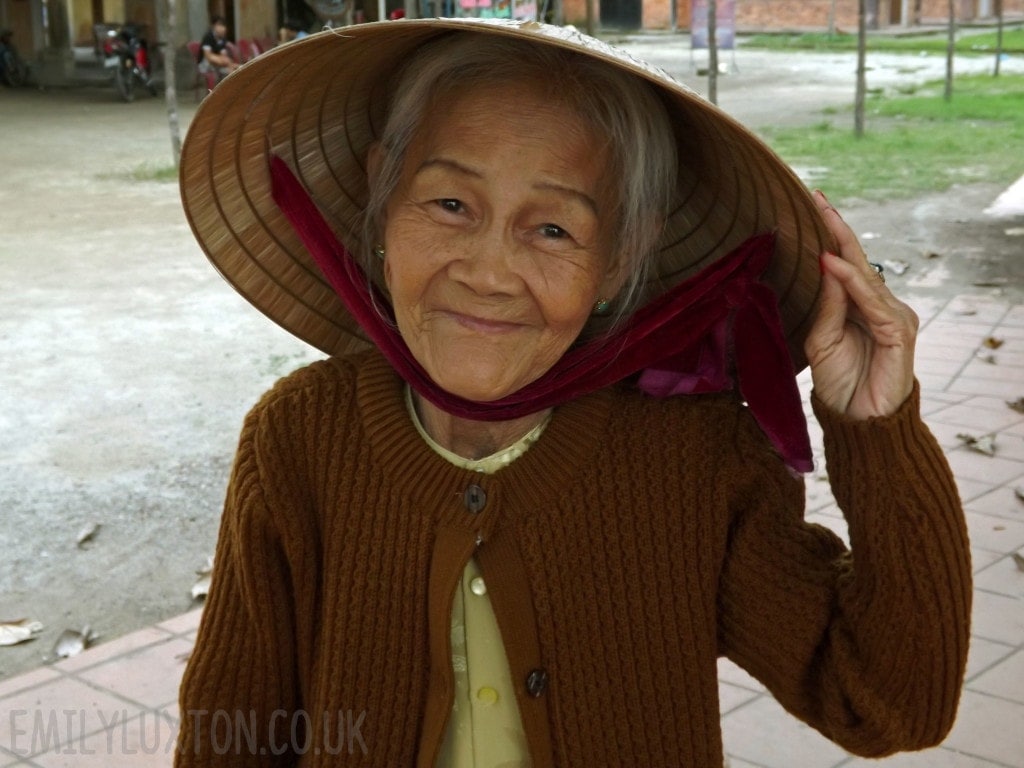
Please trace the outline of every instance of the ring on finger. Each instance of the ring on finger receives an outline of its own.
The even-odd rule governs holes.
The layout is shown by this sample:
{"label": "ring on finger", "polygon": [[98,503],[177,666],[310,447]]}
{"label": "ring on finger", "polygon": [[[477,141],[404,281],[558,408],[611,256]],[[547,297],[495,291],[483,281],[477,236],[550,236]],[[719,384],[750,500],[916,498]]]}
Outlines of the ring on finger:
{"label": "ring on finger", "polygon": [[868,261],[869,265],[876,273],[883,283],[885,282],[884,270],[884,266],[880,263],[872,262]]}

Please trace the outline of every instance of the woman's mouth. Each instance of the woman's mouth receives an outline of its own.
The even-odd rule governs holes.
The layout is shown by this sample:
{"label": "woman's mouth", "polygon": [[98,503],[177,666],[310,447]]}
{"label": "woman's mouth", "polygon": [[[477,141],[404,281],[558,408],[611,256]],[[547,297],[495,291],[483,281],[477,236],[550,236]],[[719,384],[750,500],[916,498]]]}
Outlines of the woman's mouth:
{"label": "woman's mouth", "polygon": [[454,322],[463,327],[474,332],[484,334],[498,334],[511,332],[520,328],[522,324],[508,321],[451,311],[446,313]]}

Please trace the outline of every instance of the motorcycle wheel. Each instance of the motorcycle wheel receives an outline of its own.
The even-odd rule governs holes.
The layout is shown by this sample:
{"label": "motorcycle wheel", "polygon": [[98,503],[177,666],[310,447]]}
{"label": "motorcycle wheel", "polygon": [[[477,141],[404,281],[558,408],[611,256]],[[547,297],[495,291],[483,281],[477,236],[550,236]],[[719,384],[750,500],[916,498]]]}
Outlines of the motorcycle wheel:
{"label": "motorcycle wheel", "polygon": [[115,69],[115,86],[123,101],[131,103],[134,99],[134,82],[133,67],[127,65],[123,63]]}

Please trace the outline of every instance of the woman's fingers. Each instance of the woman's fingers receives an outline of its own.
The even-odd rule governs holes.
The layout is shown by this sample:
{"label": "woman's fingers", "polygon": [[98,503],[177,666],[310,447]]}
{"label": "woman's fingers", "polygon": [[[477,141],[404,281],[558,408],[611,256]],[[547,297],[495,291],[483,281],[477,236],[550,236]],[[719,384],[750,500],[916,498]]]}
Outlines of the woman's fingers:
{"label": "woman's fingers", "polygon": [[822,256],[822,271],[833,275],[841,281],[860,317],[853,317],[872,327],[873,336],[875,327],[886,336],[892,333],[892,324],[907,319],[908,307],[896,299],[886,285],[881,275],[869,262],[864,251],[852,230],[820,191],[816,191],[814,196],[829,228],[839,245],[839,255],[826,254]]}
{"label": "woman's fingers", "polygon": [[884,284],[880,275],[870,263],[860,243],[855,234],[836,209],[820,190],[815,190],[814,197],[829,229],[835,237],[839,248],[838,256],[851,264],[862,274]]}
{"label": "woman's fingers", "polygon": [[826,224],[835,237],[839,254],[821,254],[822,283],[818,317],[805,345],[817,389],[825,402],[859,419],[893,412],[911,391],[913,382],[913,351],[918,322],[912,310],[894,296],[868,261],[854,233],[820,191],[813,195]]}

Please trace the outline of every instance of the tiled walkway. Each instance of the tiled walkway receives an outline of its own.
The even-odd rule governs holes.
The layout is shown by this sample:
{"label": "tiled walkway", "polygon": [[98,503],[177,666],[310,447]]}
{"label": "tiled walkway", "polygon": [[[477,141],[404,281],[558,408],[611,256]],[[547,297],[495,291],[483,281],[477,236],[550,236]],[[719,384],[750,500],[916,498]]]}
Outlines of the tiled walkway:
{"label": "tiled walkway", "polygon": [[[884,760],[883,765],[904,768],[1024,768],[1024,573],[1013,560],[1013,553],[1024,553],[1024,501],[1015,497],[1015,488],[1024,488],[1024,415],[1006,404],[1024,396],[1024,307],[986,298],[961,296],[945,304],[922,302],[914,305],[922,319],[917,368],[922,386],[925,417],[949,455],[965,505],[972,541],[975,576],[973,639],[966,686],[956,727],[940,748]],[[177,723],[176,690],[200,615],[195,611],[96,647],[70,659],[0,683],[0,766],[58,766],[147,767],[170,766]],[[853,758],[783,712],[759,684],[733,665],[722,663],[720,671],[724,737],[733,768],[864,768],[877,762]],[[845,534],[843,520],[834,506],[826,480],[816,475],[808,483],[808,518]],[[958,434],[995,435],[996,453],[991,457],[967,449]],[[986,338],[1004,342],[995,350],[984,345]]]}

